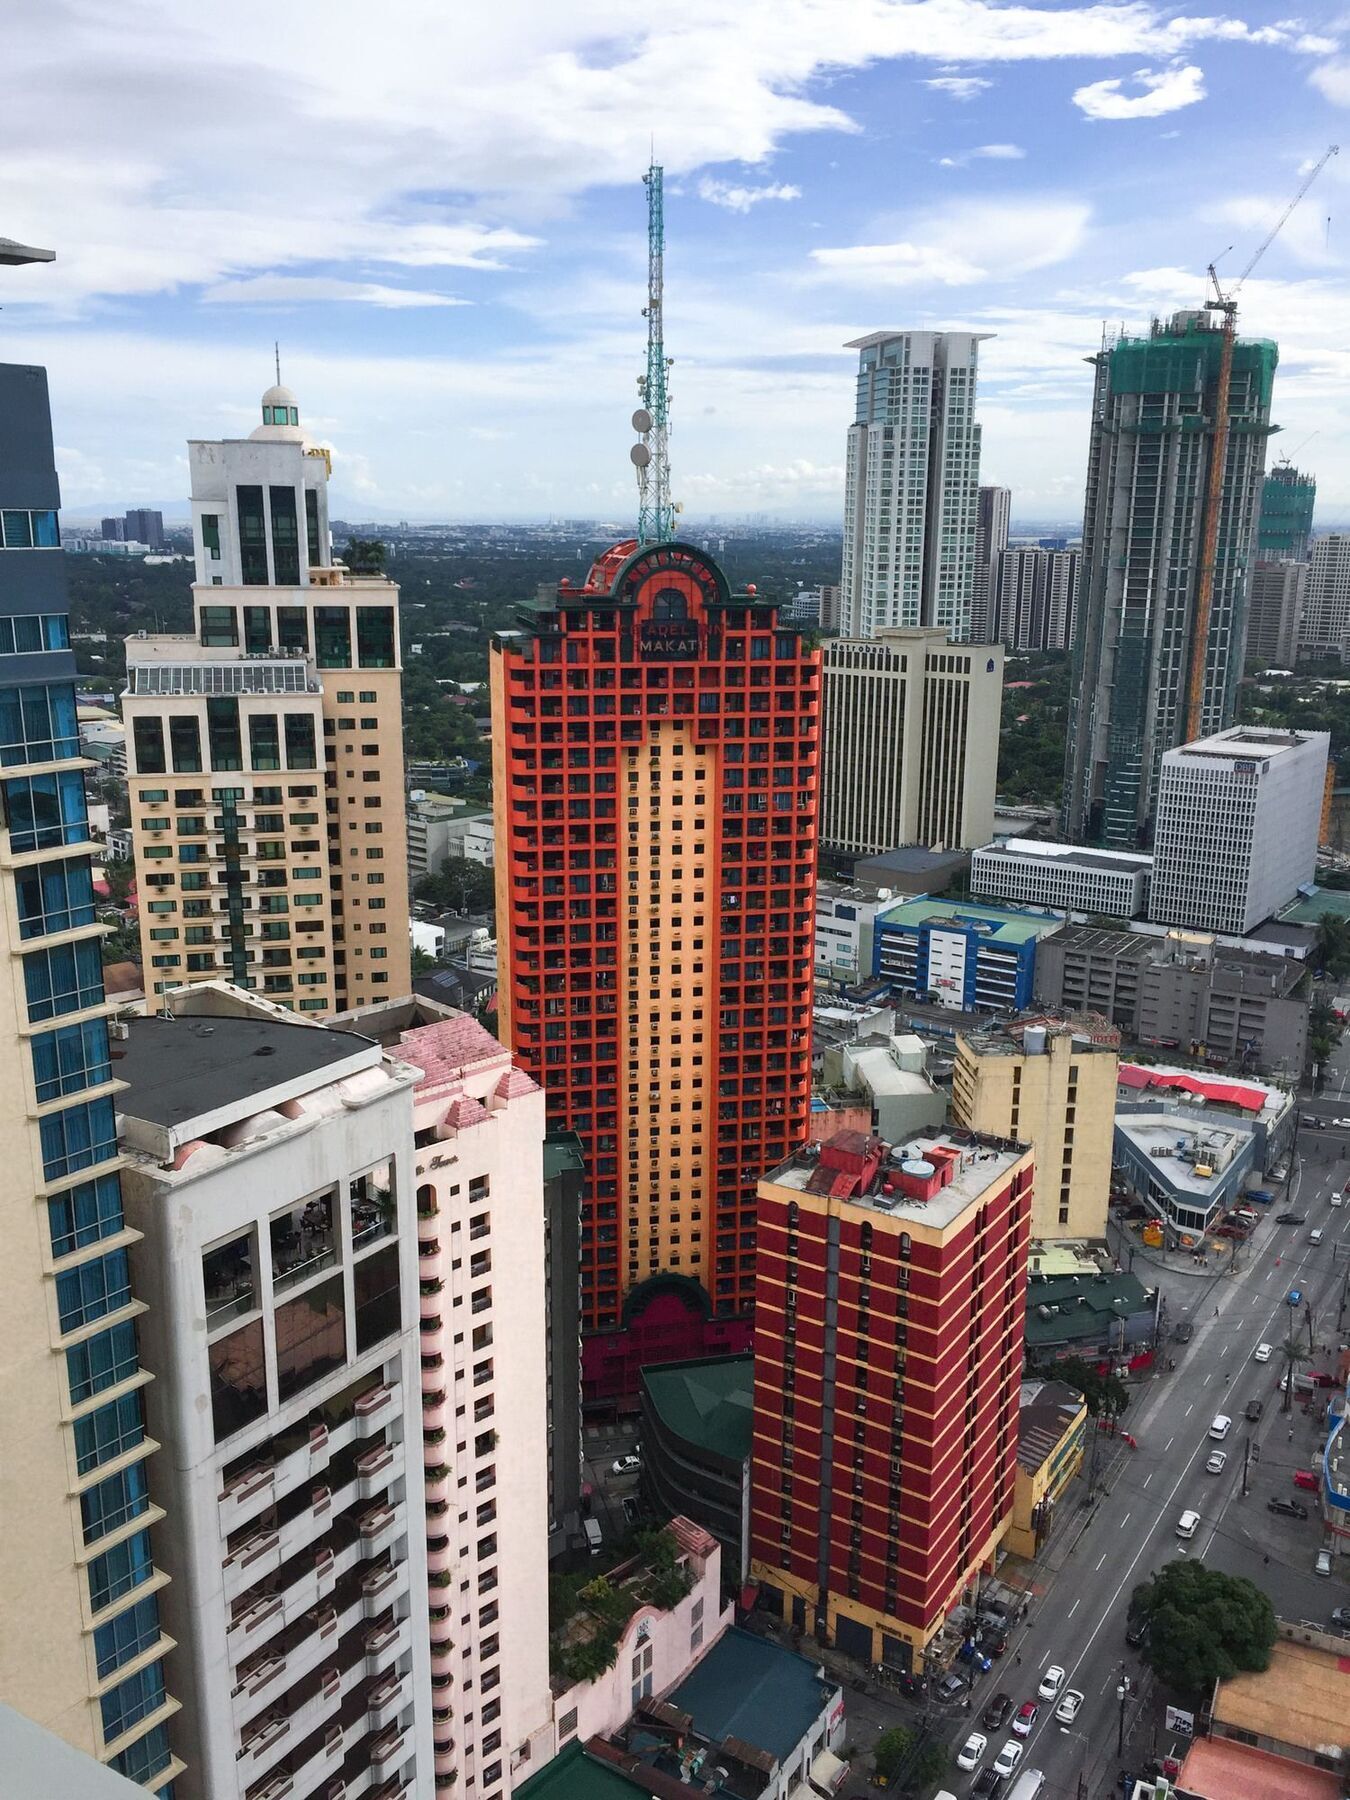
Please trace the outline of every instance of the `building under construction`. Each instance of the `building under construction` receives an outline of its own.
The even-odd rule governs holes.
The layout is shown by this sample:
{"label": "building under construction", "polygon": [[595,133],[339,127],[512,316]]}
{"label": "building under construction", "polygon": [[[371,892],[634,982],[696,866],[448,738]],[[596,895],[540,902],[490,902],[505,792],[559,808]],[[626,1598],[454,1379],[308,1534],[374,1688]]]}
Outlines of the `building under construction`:
{"label": "building under construction", "polygon": [[1121,337],[1092,359],[1096,367],[1063,820],[1069,838],[1129,850],[1149,847],[1160,760],[1167,750],[1232,724],[1242,663],[1247,603],[1278,353],[1273,341],[1233,339],[1231,314],[1216,306],[1155,321],[1148,337]]}

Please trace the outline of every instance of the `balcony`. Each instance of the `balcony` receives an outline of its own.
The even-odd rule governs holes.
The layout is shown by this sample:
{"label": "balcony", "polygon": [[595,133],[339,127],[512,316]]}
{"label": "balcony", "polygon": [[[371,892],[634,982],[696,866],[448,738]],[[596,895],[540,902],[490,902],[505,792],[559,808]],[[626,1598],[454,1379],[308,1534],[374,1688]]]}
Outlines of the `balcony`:
{"label": "balcony", "polygon": [[407,1697],[410,1686],[410,1677],[392,1673],[372,1684],[367,1696],[367,1720],[369,1729],[379,1731],[394,1723]]}
{"label": "balcony", "polygon": [[380,1675],[388,1669],[389,1665],[409,1648],[410,1637],[408,1620],[396,1622],[387,1622],[373,1629],[365,1638],[365,1666],[367,1675]]}
{"label": "balcony", "polygon": [[393,1544],[400,1529],[398,1512],[394,1507],[386,1503],[374,1506],[361,1517],[359,1524],[362,1558],[372,1560]]}
{"label": "balcony", "polygon": [[356,1459],[357,1491],[360,1498],[366,1500],[375,1499],[385,1491],[395,1474],[396,1448],[386,1441]]}
{"label": "balcony", "polygon": [[292,1792],[293,1782],[289,1774],[282,1772],[277,1774],[260,1786],[246,1791],[246,1800],[281,1800]]}
{"label": "balcony", "polygon": [[240,1749],[238,1760],[247,1767],[263,1765],[272,1760],[270,1753],[291,1730],[290,1718],[279,1710],[265,1715],[258,1723]]}
{"label": "balcony", "polygon": [[354,1406],[357,1436],[367,1437],[378,1429],[382,1429],[398,1412],[398,1392],[392,1385],[381,1383],[357,1399]]}
{"label": "balcony", "polygon": [[405,1589],[406,1566],[401,1564],[396,1566],[384,1565],[371,1570],[361,1581],[361,1607],[362,1617],[368,1620],[378,1619]]}
{"label": "balcony", "polygon": [[388,1729],[372,1741],[369,1747],[370,1764],[373,1775],[378,1779],[397,1774],[407,1756],[409,1748],[409,1735],[402,1727],[395,1726]]}

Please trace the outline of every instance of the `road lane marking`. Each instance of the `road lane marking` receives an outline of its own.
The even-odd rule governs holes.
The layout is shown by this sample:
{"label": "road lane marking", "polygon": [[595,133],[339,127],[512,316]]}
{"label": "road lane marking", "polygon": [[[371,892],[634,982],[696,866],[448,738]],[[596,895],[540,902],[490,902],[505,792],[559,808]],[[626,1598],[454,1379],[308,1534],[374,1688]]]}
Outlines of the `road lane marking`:
{"label": "road lane marking", "polygon": [[1070,1609],[1067,1617],[1071,1618],[1081,1602],[1081,1595],[1075,1600],[1073,1605]]}
{"label": "road lane marking", "polygon": [[1143,1487],[1147,1488],[1153,1478],[1154,1471],[1150,1471],[1150,1472],[1143,1482]]}
{"label": "road lane marking", "polygon": [[1169,1439],[1167,1444],[1164,1448],[1164,1455],[1171,1449],[1172,1445],[1175,1440],[1175,1433],[1174,1436]]}
{"label": "road lane marking", "polygon": [[1194,1408],[1194,1402],[1186,1408],[1185,1417],[1189,1417]]}
{"label": "road lane marking", "polygon": [[1121,1529],[1127,1523],[1131,1515],[1128,1510],[1121,1520],[1120,1523]]}
{"label": "road lane marking", "polygon": [[1106,1559],[1106,1553],[1104,1552],[1102,1556],[1094,1567],[1098,1570],[1102,1567]]}

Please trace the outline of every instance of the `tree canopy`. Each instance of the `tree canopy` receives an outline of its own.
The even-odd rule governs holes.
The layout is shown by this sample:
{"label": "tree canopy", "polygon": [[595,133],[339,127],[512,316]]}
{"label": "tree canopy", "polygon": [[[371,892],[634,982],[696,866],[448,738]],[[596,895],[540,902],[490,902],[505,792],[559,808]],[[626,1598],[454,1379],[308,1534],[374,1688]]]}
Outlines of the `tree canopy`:
{"label": "tree canopy", "polygon": [[1100,1374],[1094,1365],[1080,1358],[1067,1358],[1054,1364],[1053,1375],[1083,1393],[1089,1414],[1094,1417],[1119,1417],[1128,1407],[1130,1396],[1129,1391],[1123,1381],[1113,1374]]}
{"label": "tree canopy", "polygon": [[495,903],[495,881],[493,869],[466,857],[448,855],[443,861],[439,871],[429,872],[417,880],[414,890],[415,897],[436,907],[465,914],[492,910]]}
{"label": "tree canopy", "polygon": [[1247,1578],[1230,1576],[1197,1560],[1178,1557],[1133,1591],[1129,1611],[1131,1620],[1146,1623],[1149,1631],[1141,1654],[1161,1681],[1200,1699],[1206,1697],[1216,1680],[1267,1668],[1277,1632],[1274,1609],[1269,1598]]}

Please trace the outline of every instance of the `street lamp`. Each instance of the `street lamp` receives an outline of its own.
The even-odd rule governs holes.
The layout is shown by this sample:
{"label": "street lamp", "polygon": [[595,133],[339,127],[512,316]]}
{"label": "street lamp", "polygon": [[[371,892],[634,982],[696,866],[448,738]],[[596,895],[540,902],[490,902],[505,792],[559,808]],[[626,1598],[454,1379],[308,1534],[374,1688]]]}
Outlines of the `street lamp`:
{"label": "street lamp", "polygon": [[55,251],[23,245],[9,238],[0,237],[0,266],[17,266],[31,263],[50,262],[55,259]]}
{"label": "street lamp", "polygon": [[1122,1672],[1116,1691],[1119,1704],[1117,1754],[1118,1761],[1123,1754],[1123,1745],[1126,1705],[1131,1693],[1130,1676],[1126,1673]]}

